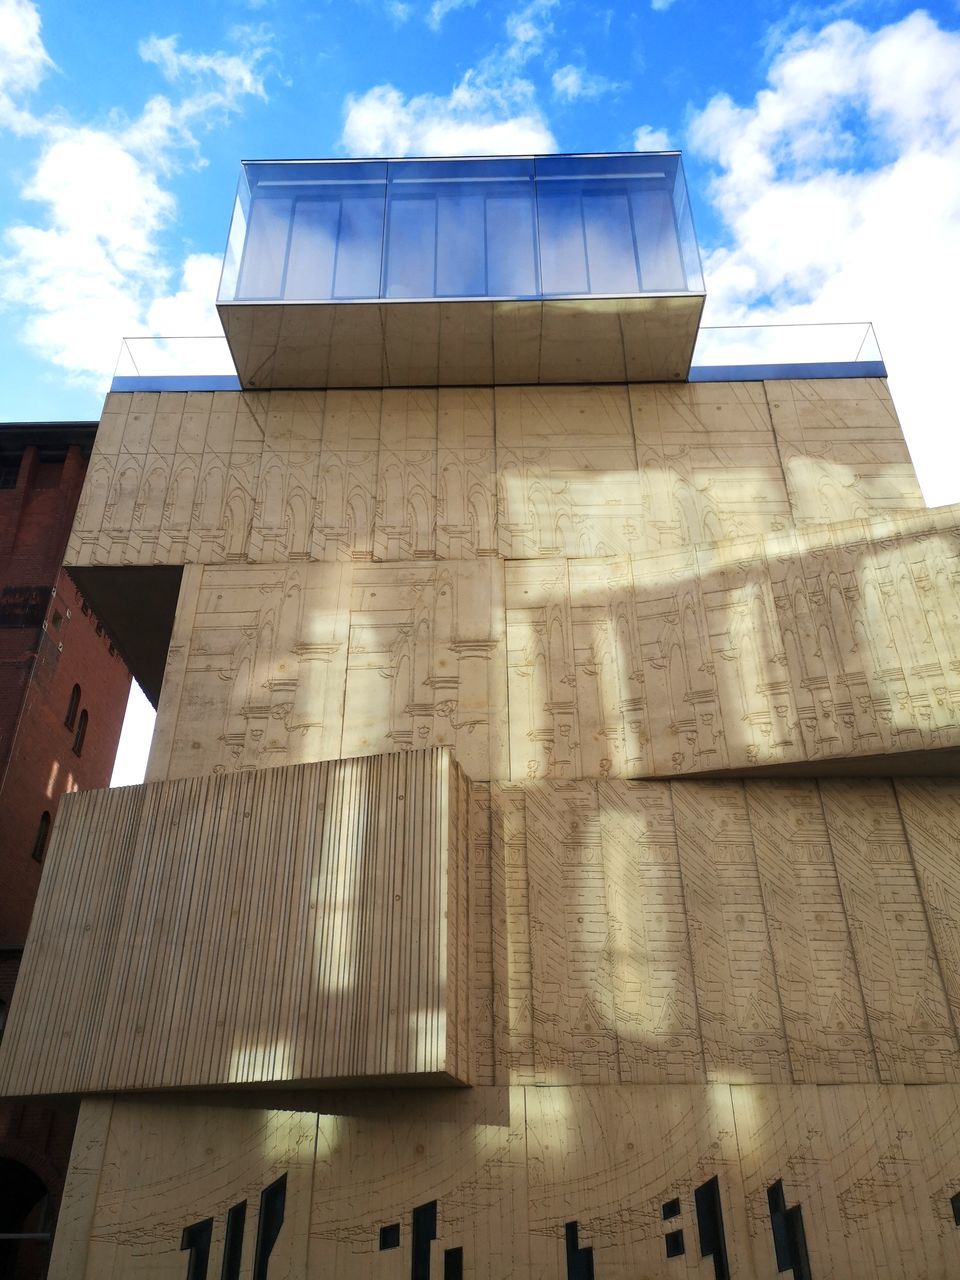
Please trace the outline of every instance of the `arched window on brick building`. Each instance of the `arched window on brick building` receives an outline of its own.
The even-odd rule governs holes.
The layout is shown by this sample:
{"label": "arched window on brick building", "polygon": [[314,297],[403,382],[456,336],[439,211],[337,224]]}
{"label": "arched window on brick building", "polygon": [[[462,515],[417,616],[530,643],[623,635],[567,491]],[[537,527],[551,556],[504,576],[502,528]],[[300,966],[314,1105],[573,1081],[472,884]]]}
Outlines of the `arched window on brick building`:
{"label": "arched window on brick building", "polygon": [[39,823],[32,854],[33,859],[38,862],[42,862],[45,851],[51,824],[51,816],[48,811],[44,811],[41,816]]}
{"label": "arched window on brick building", "polygon": [[75,684],[72,690],[64,723],[68,729],[73,730],[75,725],[81,697],[81,689],[79,684]]}

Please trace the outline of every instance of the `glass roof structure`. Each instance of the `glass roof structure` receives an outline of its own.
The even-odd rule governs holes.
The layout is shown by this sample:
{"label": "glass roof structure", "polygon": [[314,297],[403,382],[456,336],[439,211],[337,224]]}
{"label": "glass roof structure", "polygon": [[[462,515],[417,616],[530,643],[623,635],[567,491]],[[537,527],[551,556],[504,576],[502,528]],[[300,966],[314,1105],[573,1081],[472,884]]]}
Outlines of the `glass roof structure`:
{"label": "glass roof structure", "polygon": [[327,301],[630,296],[703,292],[703,281],[679,154],[632,154],[582,157],[244,163],[219,296],[219,301]]}
{"label": "glass roof structure", "polygon": [[217,301],[225,331],[244,386],[409,385],[480,382],[604,381],[622,378],[685,378],[704,298],[703,276],[679,153],[594,155],[458,159],[246,162],[243,167]]}

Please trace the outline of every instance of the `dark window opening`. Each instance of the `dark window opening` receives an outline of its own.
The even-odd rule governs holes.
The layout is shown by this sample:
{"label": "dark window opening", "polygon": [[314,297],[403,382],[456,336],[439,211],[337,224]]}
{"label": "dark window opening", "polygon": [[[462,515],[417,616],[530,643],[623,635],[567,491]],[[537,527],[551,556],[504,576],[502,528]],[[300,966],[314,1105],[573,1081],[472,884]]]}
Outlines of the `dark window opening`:
{"label": "dark window opening", "polygon": [[565,1233],[567,1280],[594,1280],[595,1275],[594,1268],[593,1250],[592,1246],[579,1246],[578,1222],[574,1221],[565,1224]]}
{"label": "dark window opening", "polygon": [[246,1214],[246,1200],[235,1205],[228,1211],[221,1269],[221,1280],[239,1280],[242,1260],[244,1231]]}
{"label": "dark window opening", "polygon": [[41,816],[32,852],[32,858],[39,863],[42,863],[51,824],[51,816],[48,811],[44,811]]}
{"label": "dark window opening", "polygon": [[712,1258],[715,1280],[730,1280],[729,1264],[726,1249],[721,1200],[718,1180],[715,1176],[695,1190],[695,1206],[699,1235],[700,1251],[703,1258]]}
{"label": "dark window opening", "polygon": [[0,1276],[11,1277],[23,1274],[46,1274],[52,1230],[51,1203],[46,1186],[30,1168],[12,1159],[0,1157]]}
{"label": "dark window opening", "polygon": [[412,1252],[411,1275],[412,1280],[430,1280],[430,1245],[437,1237],[437,1203],[435,1200],[415,1208],[412,1215]]}
{"label": "dark window opening", "polygon": [[799,1205],[787,1207],[782,1180],[778,1180],[768,1188],[768,1201],[778,1272],[791,1271],[795,1280],[810,1280],[810,1266],[801,1209]]}
{"label": "dark window opening", "polygon": [[668,1233],[665,1238],[666,1256],[669,1258],[683,1256],[685,1252],[684,1238],[682,1229]]}
{"label": "dark window opening", "polygon": [[73,730],[75,726],[81,698],[81,689],[79,684],[75,684],[72,690],[64,723],[68,729]]}
{"label": "dark window opening", "polygon": [[82,753],[88,722],[88,713],[85,708],[80,714],[72,748],[74,754],[79,757]]}
{"label": "dark window opening", "polygon": [[379,1233],[379,1247],[380,1251],[398,1248],[400,1244],[400,1223],[386,1225],[381,1227]]}
{"label": "dark window opening", "polygon": [[284,1174],[262,1191],[260,1201],[260,1210],[256,1241],[253,1271],[253,1280],[266,1280],[270,1256],[277,1240],[284,1221],[287,1175]]}
{"label": "dark window opening", "polygon": [[183,1230],[180,1247],[180,1251],[189,1251],[189,1255],[186,1273],[187,1280],[206,1280],[213,1229],[213,1218],[208,1218],[191,1225]]}

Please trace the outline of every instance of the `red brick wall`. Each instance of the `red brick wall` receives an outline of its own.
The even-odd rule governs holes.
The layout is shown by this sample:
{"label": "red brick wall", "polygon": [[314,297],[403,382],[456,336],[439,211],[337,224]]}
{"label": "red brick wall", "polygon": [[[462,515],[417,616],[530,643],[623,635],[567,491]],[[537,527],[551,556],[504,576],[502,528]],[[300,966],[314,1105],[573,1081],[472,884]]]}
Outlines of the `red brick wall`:
{"label": "red brick wall", "polygon": [[[0,626],[0,941],[0,945],[24,942],[40,878],[41,866],[32,856],[43,812],[55,818],[57,803],[64,791],[108,786],[129,689],[130,676],[94,617],[85,612],[83,600],[60,566],[84,478],[85,464],[79,447],[71,446],[63,462],[40,462],[35,447],[25,449],[15,489],[0,490],[0,587],[42,587],[52,592],[46,611],[46,629]],[[87,730],[80,757],[73,753],[74,733],[63,724],[74,683],[81,685],[80,709],[88,710]]]}
{"label": "red brick wall", "polygon": [[[59,797],[66,792],[106,786],[110,780],[130,685],[130,674],[92,614],[85,614],[83,598],[64,572],[57,580],[22,713],[0,793],[0,812],[3,816],[5,853],[0,860],[0,944],[24,941],[40,879],[41,865],[32,857],[42,814],[47,811],[54,820]],[[74,684],[82,689],[76,724],[85,709],[89,715],[80,757],[73,752],[75,733],[64,724]]]}
{"label": "red brick wall", "polygon": [[[0,489],[0,590],[6,587],[52,587],[56,582],[85,474],[85,463],[79,448],[71,446],[63,463],[40,463],[35,446],[23,451],[16,489]],[[10,751],[21,704],[41,635],[39,628],[27,629],[0,627],[0,779]]]}

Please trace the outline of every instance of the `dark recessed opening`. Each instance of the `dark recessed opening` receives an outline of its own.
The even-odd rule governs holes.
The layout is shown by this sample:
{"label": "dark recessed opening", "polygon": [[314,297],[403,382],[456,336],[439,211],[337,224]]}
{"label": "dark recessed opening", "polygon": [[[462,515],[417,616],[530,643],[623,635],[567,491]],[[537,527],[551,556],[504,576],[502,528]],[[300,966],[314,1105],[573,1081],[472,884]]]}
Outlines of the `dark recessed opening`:
{"label": "dark recessed opening", "polygon": [[154,708],[158,703],[179,594],[182,572],[181,566],[126,566],[122,567],[68,567],[68,572]]}

